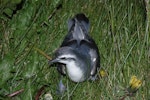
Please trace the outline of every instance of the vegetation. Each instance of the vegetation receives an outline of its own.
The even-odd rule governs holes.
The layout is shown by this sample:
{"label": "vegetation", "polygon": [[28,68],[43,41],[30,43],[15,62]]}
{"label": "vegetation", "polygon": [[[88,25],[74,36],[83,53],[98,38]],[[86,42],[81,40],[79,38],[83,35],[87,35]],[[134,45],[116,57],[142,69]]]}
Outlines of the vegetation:
{"label": "vegetation", "polygon": [[[23,0],[0,0],[0,71],[0,99],[9,100],[28,100],[37,99],[44,100],[44,97],[51,94],[54,100],[107,100],[146,100],[150,99],[150,79],[149,81],[150,73],[150,36],[149,32],[150,12],[150,4],[149,0],[96,0],[98,1],[84,0]],[[62,95],[57,95],[56,92],[59,79],[59,75],[55,67],[50,67],[48,64],[48,59],[39,53],[35,48],[37,48],[41,50],[51,57],[53,56],[54,51],[58,48],[67,32],[67,20],[76,14],[81,12],[88,16],[90,23],[90,34],[96,42],[99,48],[99,51],[101,55],[101,67],[106,75],[103,76],[98,80],[94,82],[88,81],[81,83],[74,83],[65,77],[63,81],[67,87],[67,91]],[[132,76],[139,78],[135,79],[141,84],[136,87],[136,91],[130,95],[127,95],[130,87],[134,87],[136,82],[131,79]]]}

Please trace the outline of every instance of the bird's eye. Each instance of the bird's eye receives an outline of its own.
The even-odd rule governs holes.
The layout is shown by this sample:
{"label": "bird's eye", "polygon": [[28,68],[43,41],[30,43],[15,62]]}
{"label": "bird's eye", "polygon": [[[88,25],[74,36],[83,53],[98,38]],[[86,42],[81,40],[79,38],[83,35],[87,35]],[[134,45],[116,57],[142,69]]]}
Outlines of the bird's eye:
{"label": "bird's eye", "polygon": [[62,57],[61,59],[66,59],[66,57]]}

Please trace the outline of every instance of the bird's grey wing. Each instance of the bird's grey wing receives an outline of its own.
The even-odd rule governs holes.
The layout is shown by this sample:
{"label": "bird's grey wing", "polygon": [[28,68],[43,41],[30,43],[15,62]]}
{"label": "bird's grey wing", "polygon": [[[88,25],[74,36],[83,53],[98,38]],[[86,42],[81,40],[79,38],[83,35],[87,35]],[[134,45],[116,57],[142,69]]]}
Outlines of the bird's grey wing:
{"label": "bird's grey wing", "polygon": [[82,40],[80,45],[81,45],[84,50],[82,51],[85,51],[90,55],[91,59],[91,75],[94,76],[97,72],[97,70],[100,66],[100,57],[98,48],[96,44],[93,39],[89,37],[89,41],[91,42],[88,42],[84,40]]}
{"label": "bird's grey wing", "polygon": [[89,53],[90,53],[91,57],[92,64],[90,65],[92,66],[91,73],[92,77],[93,76],[97,73],[97,69],[99,69],[100,65],[100,59],[99,55],[97,51],[93,49],[91,49]]}
{"label": "bird's grey wing", "polygon": [[92,40],[91,44],[91,48],[89,52],[91,56],[91,60],[93,65],[91,72],[91,74],[92,76],[96,74],[98,69],[100,68],[100,56],[98,48],[95,42]]}
{"label": "bird's grey wing", "polygon": [[91,66],[93,66],[91,71],[91,75],[95,75],[97,73],[97,69],[101,68],[100,67],[100,57],[99,50],[94,40],[92,38],[88,41],[90,41],[90,49],[91,47],[89,54],[90,52],[92,63],[93,65]]}

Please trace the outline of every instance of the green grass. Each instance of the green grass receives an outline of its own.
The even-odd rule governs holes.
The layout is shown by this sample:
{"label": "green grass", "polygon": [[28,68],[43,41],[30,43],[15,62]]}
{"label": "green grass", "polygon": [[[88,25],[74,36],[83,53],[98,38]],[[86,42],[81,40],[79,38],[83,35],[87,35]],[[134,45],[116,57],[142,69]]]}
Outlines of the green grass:
{"label": "green grass", "polygon": [[[140,79],[142,80],[142,85],[136,93],[134,97],[128,97],[124,100],[150,100],[150,79],[149,81],[150,73],[150,39],[150,33],[149,28],[150,14],[146,10],[150,10],[149,3],[146,7],[144,0],[101,0],[97,1],[83,0],[82,1],[78,0],[71,1],[67,0],[40,0],[26,0],[23,5],[23,7],[14,14],[11,19],[10,19],[2,13],[6,13],[9,17],[13,14],[9,12],[15,9],[16,3],[11,3],[5,2],[1,0],[0,9],[0,33],[0,81],[0,99],[21,100],[30,100],[34,99],[37,93],[41,87],[46,86],[40,98],[44,100],[44,95],[50,92],[55,100],[63,99],[64,100],[118,100],[125,94],[123,90],[129,87],[129,82],[132,75],[136,75]],[[67,20],[72,17],[76,14],[81,12],[85,13],[88,17],[90,21],[90,34],[96,42],[98,46],[101,57],[101,68],[105,69],[108,74],[108,76],[97,81],[93,82],[86,81],[86,82],[76,84],[71,81],[66,77],[63,81],[67,87],[67,90],[64,95],[61,96],[56,94],[57,85],[59,80],[59,76],[57,71],[55,67],[49,67],[48,60],[37,52],[33,47],[39,48],[52,57],[54,52],[60,45],[64,37],[67,33]],[[8,99],[6,95],[13,93],[24,88],[24,91],[14,97],[9,98]],[[55,7],[62,3],[62,7],[58,11]],[[56,13],[48,20],[54,11]]]}

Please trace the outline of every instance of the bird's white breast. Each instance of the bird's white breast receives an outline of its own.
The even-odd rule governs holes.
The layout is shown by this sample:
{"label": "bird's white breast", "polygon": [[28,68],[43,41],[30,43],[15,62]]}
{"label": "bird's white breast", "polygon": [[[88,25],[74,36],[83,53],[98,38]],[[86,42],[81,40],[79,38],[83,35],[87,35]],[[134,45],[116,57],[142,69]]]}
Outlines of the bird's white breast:
{"label": "bird's white breast", "polygon": [[70,62],[66,65],[67,69],[68,75],[71,80],[75,82],[81,82],[85,80],[86,78],[84,75],[84,74],[80,68],[81,67],[76,66],[75,63],[76,62]]}

